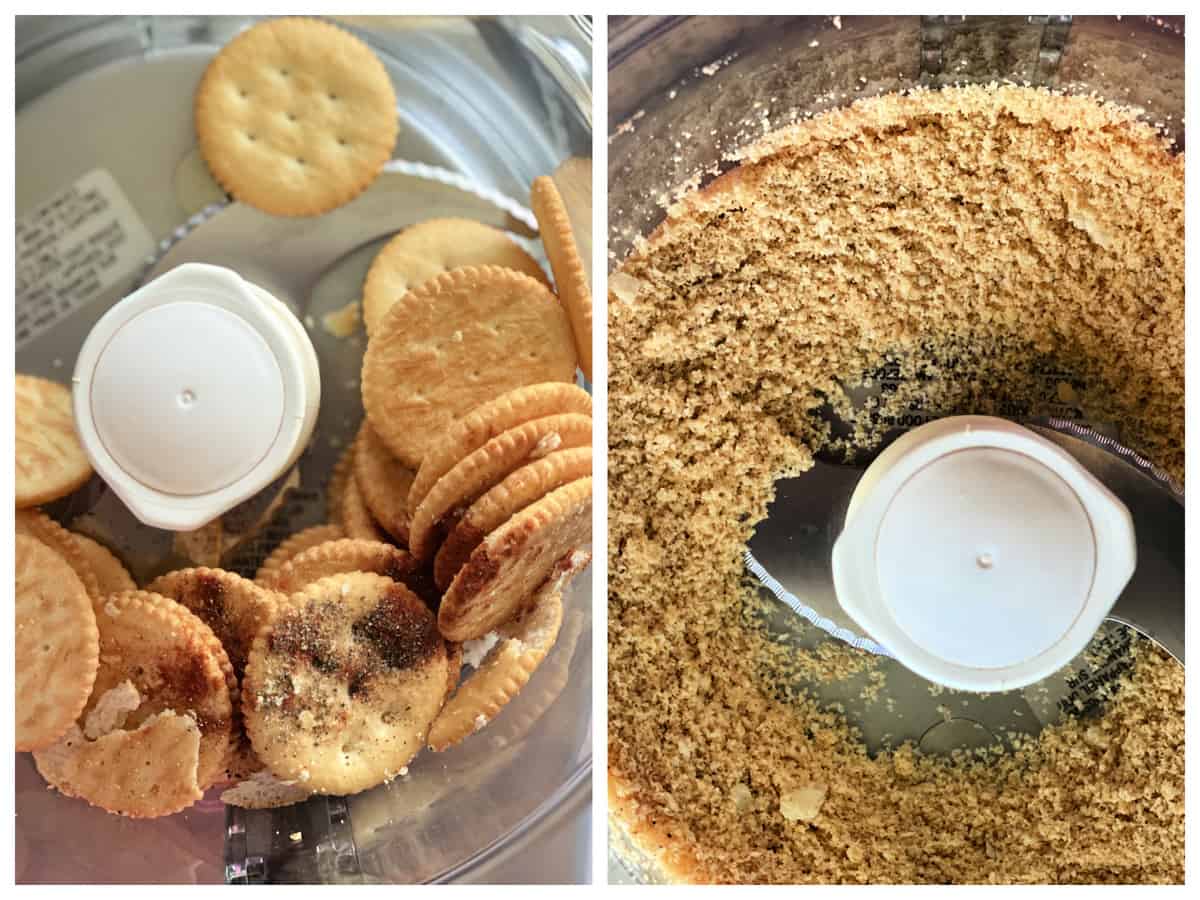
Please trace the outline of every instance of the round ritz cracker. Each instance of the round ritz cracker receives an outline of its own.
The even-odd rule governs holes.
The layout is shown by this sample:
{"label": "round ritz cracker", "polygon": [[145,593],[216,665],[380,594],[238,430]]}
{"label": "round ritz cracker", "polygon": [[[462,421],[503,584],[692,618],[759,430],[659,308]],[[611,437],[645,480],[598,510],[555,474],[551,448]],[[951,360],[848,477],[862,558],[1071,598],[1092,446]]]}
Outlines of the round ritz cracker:
{"label": "round ritz cracker", "polygon": [[408,504],[408,495],[416,472],[403,466],[391,453],[368,422],[364,421],[355,442],[353,457],[355,481],[372,518],[401,544],[408,544],[410,515]]}
{"label": "round ritz cracker", "polygon": [[[174,571],[159,577],[147,586],[147,590],[167,597],[181,604],[208,625],[224,649],[239,684],[243,677],[249,649],[259,630],[273,618],[277,604],[284,601],[282,596],[232,572],[201,567]],[[234,710],[234,731],[222,781],[236,781],[262,769],[262,764],[255,756],[242,727],[239,707],[240,694],[235,685],[232,695]]]}
{"label": "round ritz cracker", "polygon": [[78,438],[74,423],[71,392],[69,387],[35,376],[18,373],[15,377],[15,480],[14,484],[16,507],[23,508],[53,501],[74,492],[89,480],[94,470]]}
{"label": "round ritz cracker", "polygon": [[129,681],[143,701],[126,719],[125,730],[134,731],[155,714],[170,711],[176,715],[193,717],[200,734],[196,780],[201,791],[223,779],[234,728],[234,695],[237,685],[233,669],[221,644],[210,628],[182,605],[161,595],[142,590],[109,596],[95,608],[100,644],[100,666],[83,718],[113,689]]}
{"label": "round ritz cracker", "polygon": [[72,532],[73,537],[89,567],[96,576],[99,590],[101,596],[135,590],[137,585],[123,563],[107,548],[90,538],[77,532]]}
{"label": "round ritz cracker", "polygon": [[50,746],[64,734],[84,709],[92,690],[99,664],[99,635],[91,600],[84,586],[67,562],[57,553],[31,536],[19,534],[15,535],[15,742],[17,751],[32,751]]}
{"label": "round ritz cracker", "polygon": [[290,596],[316,581],[329,576],[353,572],[364,572],[380,575],[407,586],[407,581],[418,568],[416,560],[406,551],[383,542],[347,538],[321,544],[304,551],[283,566],[273,581],[274,589]]}
{"label": "round ritz cracker", "polygon": [[326,517],[330,522],[339,523],[342,515],[342,507],[347,489],[353,478],[353,460],[355,445],[352,440],[345,448],[339,456],[333,467],[328,480],[326,498]]}
{"label": "round ritz cracker", "polygon": [[[567,585],[591,562],[591,553],[575,550],[563,557],[523,611],[489,635],[495,642],[447,703],[431,727],[428,745],[436,752],[444,750],[488,724],[525,686],[564,632],[568,640],[565,648],[568,660],[582,628],[583,616],[578,610],[573,610],[571,622],[563,630],[564,614],[563,595]],[[554,672],[554,684],[543,684],[544,689],[534,705],[523,710],[535,720],[560,691],[566,680],[567,667],[560,661]]]}
{"label": "round ritz cracker", "polygon": [[435,581],[442,590],[446,589],[474,549],[488,534],[526,506],[553,490],[567,483],[592,474],[592,451],[590,445],[557,451],[519,467],[472,503],[443,542],[436,555],[434,567]]}
{"label": "round ritz cracker", "polygon": [[513,516],[483,540],[454,578],[439,607],[438,626],[445,639],[460,642],[479,638],[510,619],[520,611],[563,559],[590,541],[592,477],[585,477],[556,489]]}
{"label": "round ritz cracker", "polygon": [[486,655],[477,669],[466,678],[447,702],[431,726],[427,742],[431,750],[440,752],[459,742],[485,725],[520,692],[552,647],[562,622],[563,610],[561,594],[557,592],[541,593],[528,609],[498,629],[500,639]]}
{"label": "round ritz cracker", "polygon": [[476,499],[521,465],[562,449],[591,445],[592,421],[589,416],[569,413],[531,420],[499,434],[457,464],[433,486],[413,513],[410,529],[410,551],[419,559],[430,559],[437,548],[436,544],[451,521]]}
{"label": "round ritz cracker", "polygon": [[324,578],[306,587],[257,638],[250,655],[243,692],[246,726],[257,754],[279,779],[294,781],[318,794],[354,794],[396,777],[420,749],[430,724],[443,705],[449,684],[446,645],[438,633],[434,617],[419,598],[403,586],[376,574],[352,573]]}
{"label": "round ritz cracker", "polygon": [[17,534],[25,534],[38,540],[60,555],[64,559],[79,578],[91,598],[95,600],[102,596],[98,578],[87,559],[86,553],[76,535],[66,529],[39,509],[25,509],[15,511],[15,530]]}
{"label": "round ritz cracker", "polygon": [[501,230],[469,219],[443,218],[424,221],[404,229],[383,247],[372,262],[363,285],[363,320],[368,336],[372,334],[389,309],[409,291],[420,286],[441,273],[468,266],[496,265],[520,272],[538,280],[549,287],[549,282],[540,265]]}
{"label": "round ritz cracker", "polygon": [[575,413],[592,416],[592,400],[588,393],[573,383],[550,382],[523,386],[486,401],[454,421],[425,457],[409,492],[409,508],[415,510],[435,483],[463,459],[502,432],[528,421],[556,414]]}
{"label": "round ritz cracker", "polygon": [[361,383],[364,408],[375,431],[401,463],[415,471],[454,420],[483,402],[522,385],[554,381],[571,382],[575,372],[575,355],[569,325],[560,304],[545,285],[521,273],[494,266],[461,268],[441,275],[400,299],[381,321],[364,354]]}
{"label": "round ritz cracker", "polygon": [[[567,590],[570,584],[591,562],[591,552],[580,550],[571,553],[559,560],[550,576],[537,591],[532,606],[536,607],[543,597],[551,594],[559,596],[563,609],[563,619],[553,644],[554,654],[546,657],[538,668],[541,672],[536,685],[530,686],[519,708],[511,710],[504,723],[500,738],[511,742],[526,734],[552,705],[565,687],[569,679],[571,660],[585,625],[585,617],[578,604],[570,605],[567,601]],[[496,636],[499,640],[513,635],[525,615],[497,629]]]}
{"label": "round ritz cracker", "polygon": [[343,529],[348,537],[363,540],[387,542],[388,536],[375,520],[366,504],[361,488],[355,476],[352,473],[346,484],[342,495],[339,520]]}
{"label": "round ritz cracker", "polygon": [[588,276],[580,256],[565,205],[553,179],[547,175],[533,181],[531,196],[531,205],[539,225],[540,235],[553,271],[557,293],[567,311],[581,370],[588,381],[592,379],[592,302]]}
{"label": "round ritz cracker", "polygon": [[579,608],[565,610],[563,623],[556,641],[554,653],[542,663],[537,683],[524,692],[525,696],[518,708],[511,710],[497,736],[510,743],[519,741],[532,730],[558,699],[571,679],[571,661],[586,625],[585,616]]}
{"label": "round ritz cracker", "polygon": [[326,524],[309,527],[295,533],[283,541],[267,557],[259,567],[254,578],[255,583],[263,587],[272,588],[274,579],[282,567],[300,553],[319,544],[344,538],[345,534],[340,525]]}
{"label": "round ritz cracker", "polygon": [[109,812],[129,817],[146,818],[169,815],[190,807],[204,795],[197,778],[202,738],[200,727],[192,716],[163,711],[148,717],[132,730],[116,730],[90,741],[75,724],[54,747],[33,754],[38,771],[47,782],[66,796],[80,798]]}
{"label": "round ritz cracker", "polygon": [[215,179],[237,200],[276,216],[314,216],[347,203],[369,186],[392,155],[398,131],[395,94],[385,67],[366,44],[338,26],[314,19],[286,18],[263,21],[235,37],[214,57],[204,73],[195,96],[194,119],[200,150]]}
{"label": "round ritz cracker", "polygon": [[235,573],[219,569],[200,567],[173,571],[159,577],[146,586],[146,590],[169,598],[182,605],[207,625],[220,642],[238,679],[242,677],[250,647],[258,633],[274,616],[276,606],[283,598],[277,594]]}

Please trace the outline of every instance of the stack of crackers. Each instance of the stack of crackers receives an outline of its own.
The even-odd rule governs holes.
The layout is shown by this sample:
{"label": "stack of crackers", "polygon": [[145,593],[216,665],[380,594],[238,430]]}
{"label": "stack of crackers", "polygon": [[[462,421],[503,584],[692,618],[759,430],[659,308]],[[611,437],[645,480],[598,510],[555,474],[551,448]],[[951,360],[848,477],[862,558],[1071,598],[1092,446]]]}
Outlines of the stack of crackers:
{"label": "stack of crackers", "polygon": [[[421,746],[443,751],[482,728],[520,691],[554,645],[563,619],[563,589],[590,560],[591,476],[591,398],[585,391],[563,380],[518,386],[453,418],[436,435],[420,420],[403,430],[389,417],[378,430],[370,414],[329,481],[330,523],[294,534],[266,558],[253,580],[216,568],[186,568],[159,577],[140,589],[117,558],[89,538],[67,531],[36,507],[17,510],[17,749],[33,751],[38,769],[52,787],[115,813],[145,817],[169,814],[189,806],[211,786],[226,783],[226,802],[258,808],[297,802],[314,793],[353,794],[404,774]],[[79,479],[71,418],[62,416],[60,387],[20,378],[19,387],[60,402],[18,403],[18,424],[47,424],[54,453],[18,455],[18,497],[59,498]],[[383,434],[419,458],[414,469],[397,458]],[[420,390],[432,398],[443,388],[429,379]]]}

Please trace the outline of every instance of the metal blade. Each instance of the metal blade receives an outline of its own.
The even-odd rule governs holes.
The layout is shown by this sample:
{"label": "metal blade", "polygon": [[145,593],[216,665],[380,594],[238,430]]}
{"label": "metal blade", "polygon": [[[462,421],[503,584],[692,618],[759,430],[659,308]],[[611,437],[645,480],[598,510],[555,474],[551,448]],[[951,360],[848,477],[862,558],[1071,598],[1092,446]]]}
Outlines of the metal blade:
{"label": "metal blade", "polygon": [[[1067,451],[1123,501],[1133,516],[1138,545],[1138,568],[1108,617],[1154,640],[1181,663],[1184,659],[1184,515],[1182,490],[1166,473],[1108,437],[1069,420],[1045,419],[1026,424]],[[838,604],[832,580],[831,551],[844,523],[846,507],[865,467],[832,464],[818,460],[806,475],[776,482],[776,496],[750,542],[744,559],[748,570],[773,594],[800,616],[842,641],[877,654],[891,656],[889,651],[865,634]]]}

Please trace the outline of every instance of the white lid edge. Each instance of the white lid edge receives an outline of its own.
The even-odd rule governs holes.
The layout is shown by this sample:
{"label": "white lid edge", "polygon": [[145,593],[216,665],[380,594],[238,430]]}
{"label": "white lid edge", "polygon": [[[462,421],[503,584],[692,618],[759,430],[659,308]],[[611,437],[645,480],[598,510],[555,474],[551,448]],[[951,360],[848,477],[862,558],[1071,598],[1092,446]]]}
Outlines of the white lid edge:
{"label": "white lid edge", "polygon": [[[296,461],[311,439],[321,399],[318,361],[307,332],[282,302],[225,267],[189,262],[167,272],[117,303],[96,323],[79,352],[72,381],[72,402],[77,432],[94,469],[139,520],[150,526],[172,531],[185,531],[199,528],[261,491]],[[186,496],[155,490],[129,476],[105,448],[92,417],[90,398],[93,372],[106,344],[123,325],[144,311],[181,300],[195,301],[198,297],[243,318],[263,337],[276,357],[284,383],[284,410],[279,433],[259,464],[233,483],[209,494]]]}
{"label": "white lid edge", "polygon": [[[1009,690],[1039,681],[1065,665],[1088,645],[1136,568],[1136,541],[1131,513],[1119,499],[1063,449],[1026,428],[1003,419],[981,416],[958,416],[937,420],[903,435],[880,454],[859,483],[848,507],[846,524],[833,549],[833,576],[838,602],[860,627],[892,652],[901,663],[924,678],[953,688],[982,692]],[[921,468],[953,451],[975,447],[993,447],[1030,455],[1058,474],[1074,490],[1091,521],[1096,548],[1096,567],[1087,602],[1071,626],[1051,648],[1018,664],[995,668],[978,668],[951,663],[930,653],[911,640],[893,619],[875,578],[874,541],[891,500],[902,485]]]}

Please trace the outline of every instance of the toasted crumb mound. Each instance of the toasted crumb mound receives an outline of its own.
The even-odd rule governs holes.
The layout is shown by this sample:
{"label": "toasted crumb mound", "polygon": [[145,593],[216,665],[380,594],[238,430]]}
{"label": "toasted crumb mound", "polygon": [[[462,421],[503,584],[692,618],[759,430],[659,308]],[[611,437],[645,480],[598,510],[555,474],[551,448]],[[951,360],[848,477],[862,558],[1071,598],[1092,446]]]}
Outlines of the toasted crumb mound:
{"label": "toasted crumb mound", "polygon": [[[808,469],[814,453],[873,445],[915,401],[930,415],[970,412],[1023,416],[1043,413],[1046,366],[1066,372],[1090,418],[1120,425],[1120,438],[1179,477],[1183,476],[1184,302],[1183,161],[1126,109],[1033,89],[991,86],[879,97],[814,119],[771,138],[708,188],[687,197],[623,266],[609,310],[609,790],[615,837],[673,880],[734,882],[1181,882],[1184,874],[1184,669],[1146,644],[1102,718],[1068,721],[987,762],[921,755],[909,744],[872,756],[841,713],[772,688],[780,655],[741,612],[753,602],[740,556],[772,496],[774,479]],[[902,370],[912,386],[857,409],[843,391],[887,365]],[[819,411],[831,409],[850,426],[836,440]],[[855,669],[840,655],[829,662],[842,673]]]}

